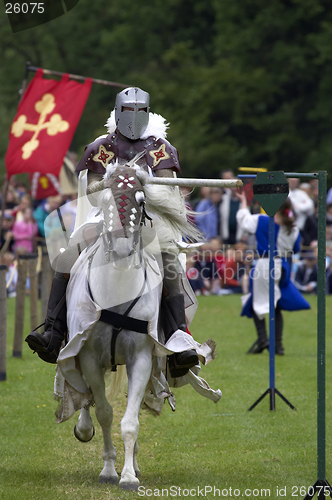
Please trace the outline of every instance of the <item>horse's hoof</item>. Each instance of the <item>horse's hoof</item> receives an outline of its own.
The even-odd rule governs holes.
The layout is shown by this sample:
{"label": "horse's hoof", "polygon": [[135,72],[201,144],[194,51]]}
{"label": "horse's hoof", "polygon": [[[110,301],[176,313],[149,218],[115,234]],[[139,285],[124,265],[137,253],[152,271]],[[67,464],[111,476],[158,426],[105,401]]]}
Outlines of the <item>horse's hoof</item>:
{"label": "horse's hoof", "polygon": [[88,439],[84,439],[78,434],[77,425],[75,425],[74,430],[74,434],[77,439],[81,442],[87,442],[91,441],[95,434],[95,429],[93,425],[92,427],[92,435]]}
{"label": "horse's hoof", "polygon": [[139,482],[137,483],[123,481],[125,482],[122,482],[120,481],[119,485],[121,489],[123,489],[129,491],[137,491],[139,487]]}
{"label": "horse's hoof", "polygon": [[100,475],[99,478],[99,483],[105,483],[117,485],[119,481],[119,480],[118,476],[113,476],[109,477]]}

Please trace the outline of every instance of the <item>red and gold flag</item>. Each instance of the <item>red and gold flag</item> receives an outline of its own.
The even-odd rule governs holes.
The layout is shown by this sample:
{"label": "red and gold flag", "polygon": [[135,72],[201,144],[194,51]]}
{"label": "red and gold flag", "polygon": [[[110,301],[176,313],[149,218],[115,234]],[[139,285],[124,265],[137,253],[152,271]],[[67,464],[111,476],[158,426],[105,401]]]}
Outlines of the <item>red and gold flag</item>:
{"label": "red and gold flag", "polygon": [[59,178],[53,174],[40,174],[39,172],[35,172],[30,176],[31,188],[31,194],[34,200],[41,200],[45,199],[50,196],[54,196],[61,195],[62,191],[60,183]]}
{"label": "red and gold flag", "polygon": [[43,78],[43,69],[38,69],[35,76],[31,81],[19,105],[17,113],[11,127],[9,137],[9,145],[6,153],[5,162],[8,177],[20,173],[29,173],[38,172],[42,174],[53,174],[57,177],[63,164],[64,156],[68,150],[92,86],[92,80],[88,78],[83,84],[70,80],[68,74],[64,74],[60,81]]}

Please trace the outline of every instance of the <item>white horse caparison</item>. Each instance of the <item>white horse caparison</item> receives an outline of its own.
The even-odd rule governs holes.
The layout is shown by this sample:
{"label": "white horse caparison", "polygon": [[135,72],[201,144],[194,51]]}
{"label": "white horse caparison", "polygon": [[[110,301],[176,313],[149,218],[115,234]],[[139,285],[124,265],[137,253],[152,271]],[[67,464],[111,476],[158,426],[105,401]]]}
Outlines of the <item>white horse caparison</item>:
{"label": "white horse caparison", "polygon": [[[137,464],[139,419],[140,408],[152,370],[153,339],[149,335],[130,330],[124,326],[116,339],[115,359],[111,359],[113,327],[109,324],[98,320],[79,354],[79,362],[81,370],[93,394],[96,417],[102,429],[104,444],[103,455],[104,465],[98,481],[118,484],[125,489],[139,489],[139,469]],[[141,248],[141,234],[142,222],[146,215],[144,208],[146,191],[141,182],[146,178],[145,172],[125,166],[113,168],[106,187],[99,196],[99,205],[103,211],[104,228],[99,238],[100,244],[92,260],[89,282],[94,301],[104,308],[105,290],[116,291],[111,311],[123,315],[131,306],[130,317],[148,323],[159,308],[162,284],[152,289],[147,285],[147,263]],[[111,439],[111,427],[113,416],[113,410],[105,394],[104,373],[114,365],[125,365],[128,378],[128,390],[127,407],[121,423],[121,430],[125,448],[125,460],[120,480],[115,468],[117,454]],[[75,430],[75,435],[79,440],[87,442],[94,436],[94,429],[88,408],[82,408]],[[176,207],[172,213],[163,213],[163,217],[175,218],[171,223],[179,228],[182,224],[186,234],[190,234],[190,227]],[[137,301],[125,299],[129,293],[133,297],[140,297]],[[165,208],[162,204],[156,211],[162,213]],[[125,210],[119,212],[119,208],[124,206]]]}

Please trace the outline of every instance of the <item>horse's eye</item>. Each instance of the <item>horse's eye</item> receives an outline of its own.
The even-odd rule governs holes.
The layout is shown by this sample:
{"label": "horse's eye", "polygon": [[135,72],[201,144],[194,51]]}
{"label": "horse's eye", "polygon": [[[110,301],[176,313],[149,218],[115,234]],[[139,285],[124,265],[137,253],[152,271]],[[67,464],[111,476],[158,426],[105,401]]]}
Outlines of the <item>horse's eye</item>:
{"label": "horse's eye", "polygon": [[145,196],[143,191],[137,191],[135,194],[135,198],[138,205],[141,205],[145,200]]}

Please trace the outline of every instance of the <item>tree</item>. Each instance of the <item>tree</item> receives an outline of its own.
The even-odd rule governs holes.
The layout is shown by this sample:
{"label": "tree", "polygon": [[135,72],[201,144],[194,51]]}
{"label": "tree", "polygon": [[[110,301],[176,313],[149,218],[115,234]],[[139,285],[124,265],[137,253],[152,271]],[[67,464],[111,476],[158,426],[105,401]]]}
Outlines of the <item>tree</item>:
{"label": "tree", "polygon": [[[218,176],[221,169],[248,165],[286,171],[313,171],[325,169],[331,172],[332,147],[330,143],[332,98],[330,94],[332,76],[330,47],[332,39],[332,6],[328,0],[208,0],[146,0],[143,4],[129,0],[92,2],[80,0],[79,5],[67,14],[43,26],[13,34],[7,19],[0,19],[0,57],[3,62],[0,77],[0,117],[3,133],[0,139],[0,149],[2,159],[7,146],[7,133],[16,111],[19,88],[27,59],[37,66],[140,86],[151,94],[152,111],[160,113],[171,123],[169,138],[179,151],[183,173],[187,176]],[[103,126],[112,108],[117,90],[94,85],[72,145],[80,156],[86,143],[105,131]],[[0,169],[4,172],[3,160]]]}

